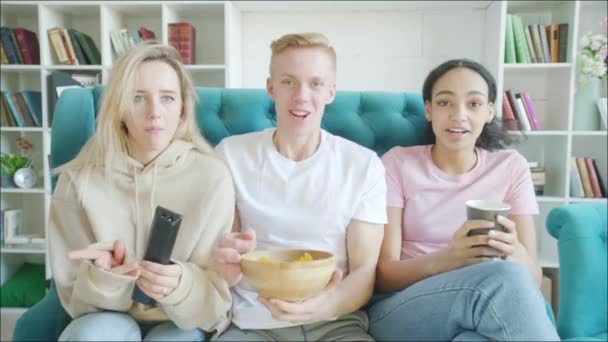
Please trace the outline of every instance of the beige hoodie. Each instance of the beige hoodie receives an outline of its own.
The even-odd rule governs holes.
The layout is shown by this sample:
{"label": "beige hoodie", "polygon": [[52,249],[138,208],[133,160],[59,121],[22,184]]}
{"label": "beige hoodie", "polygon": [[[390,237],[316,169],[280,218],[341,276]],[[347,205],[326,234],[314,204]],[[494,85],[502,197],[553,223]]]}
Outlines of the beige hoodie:
{"label": "beige hoodie", "polygon": [[[62,305],[72,317],[103,310],[127,312],[139,322],[157,322],[170,320],[183,329],[200,328],[209,332],[216,330],[221,333],[228,326],[231,298],[228,284],[211,268],[212,250],[217,239],[230,232],[234,216],[235,201],[232,179],[226,166],[213,156],[200,154],[189,142],[175,141],[146,167],[131,158],[119,169],[113,171],[109,180],[101,166],[61,174],[51,201],[48,242],[52,273]],[[183,268],[180,284],[154,307],[147,307],[131,300],[136,277],[115,274],[95,266],[89,261],[72,261],[67,258],[68,251],[94,246],[110,250],[114,240],[123,240],[126,246],[126,262],[142,259],[145,253],[154,211],[158,205],[184,215],[171,257]]]}

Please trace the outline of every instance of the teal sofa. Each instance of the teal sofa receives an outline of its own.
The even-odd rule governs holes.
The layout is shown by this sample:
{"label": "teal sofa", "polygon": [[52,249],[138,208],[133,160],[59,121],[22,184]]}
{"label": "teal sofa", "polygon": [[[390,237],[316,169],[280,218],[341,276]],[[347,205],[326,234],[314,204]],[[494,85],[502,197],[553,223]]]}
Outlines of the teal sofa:
{"label": "teal sofa", "polygon": [[[406,146],[428,143],[427,124],[423,114],[423,102],[420,94],[405,93],[338,91],[332,104],[328,105],[321,126],[329,132],[344,137],[369,148],[381,155],[393,146]],[[274,105],[267,95],[265,89],[240,89],[206,88],[200,87],[196,89],[199,99],[196,109],[197,118],[203,134],[214,146],[227,136],[261,130],[265,128],[276,126],[276,115]],[[69,89],[63,92],[56,105],[52,126],[50,162],[52,167],[59,166],[72,159],[78,152],[94,131],[96,110],[99,106],[103,88],[99,87],[93,89]],[[46,341],[57,340],[61,332],[70,320],[59,301],[55,289],[52,285],[44,299],[24,313],[17,322],[13,336],[13,341]]]}
{"label": "teal sofa", "polygon": [[559,288],[559,308],[557,324],[558,333],[563,340],[576,341],[608,341],[608,289],[607,214],[608,202],[604,202],[580,203],[567,205],[555,208],[549,213],[546,224],[549,233],[558,240],[558,249],[560,265]]}

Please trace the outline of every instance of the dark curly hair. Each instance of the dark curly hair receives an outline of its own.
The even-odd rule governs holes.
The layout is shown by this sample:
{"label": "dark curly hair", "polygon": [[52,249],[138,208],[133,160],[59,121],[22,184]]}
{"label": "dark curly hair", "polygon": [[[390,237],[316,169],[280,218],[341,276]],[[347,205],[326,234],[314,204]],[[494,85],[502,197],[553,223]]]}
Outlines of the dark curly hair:
{"label": "dark curly hair", "polygon": [[[497,93],[496,83],[490,72],[483,66],[479,63],[469,59],[454,59],[443,63],[438,66],[429,73],[424,82],[422,91],[423,101],[426,103],[431,101],[432,93],[432,89],[438,79],[451,70],[458,68],[467,68],[479,74],[485,81],[488,87],[488,101],[495,104]],[[502,149],[515,142],[513,138],[509,136],[503,125],[496,116],[490,122],[485,124],[480,135],[477,140],[475,146],[491,151]],[[428,129],[428,135],[432,144],[436,143],[436,138],[432,129],[432,126],[429,122]]]}

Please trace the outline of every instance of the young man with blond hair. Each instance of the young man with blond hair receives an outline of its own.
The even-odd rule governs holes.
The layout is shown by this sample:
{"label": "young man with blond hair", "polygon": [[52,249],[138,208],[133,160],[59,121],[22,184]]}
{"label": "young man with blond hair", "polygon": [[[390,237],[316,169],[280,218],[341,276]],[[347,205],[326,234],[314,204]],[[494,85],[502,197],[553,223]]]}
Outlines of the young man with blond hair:
{"label": "young man with blond hair", "polygon": [[[236,193],[236,217],[232,233],[219,242],[214,252],[216,268],[232,287],[233,303],[233,321],[227,331],[218,337],[217,341],[316,340],[349,340],[374,341],[368,333],[368,319],[366,313],[360,309],[372,296],[376,265],[386,220],[386,189],[383,164],[373,151],[320,129],[325,107],[335,98],[336,54],[324,35],[316,33],[287,34],[271,44],[272,54],[266,87],[269,95],[275,101],[277,128],[226,138],[216,148],[216,152],[227,164],[233,176]],[[241,254],[257,248],[261,250],[284,248],[305,248],[326,250],[336,255],[337,269],[323,292],[312,298],[299,302],[289,302],[273,298],[261,298],[243,281],[239,263]]]}

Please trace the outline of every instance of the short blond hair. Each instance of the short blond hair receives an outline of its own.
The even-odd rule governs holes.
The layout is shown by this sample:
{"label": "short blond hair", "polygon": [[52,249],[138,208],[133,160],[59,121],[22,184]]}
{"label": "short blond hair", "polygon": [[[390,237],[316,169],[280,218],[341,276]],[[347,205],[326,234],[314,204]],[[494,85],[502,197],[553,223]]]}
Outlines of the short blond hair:
{"label": "short blond hair", "polygon": [[275,58],[289,48],[307,48],[312,47],[321,49],[329,55],[335,72],[337,66],[335,49],[330,45],[327,37],[321,33],[313,32],[309,32],[307,33],[301,33],[287,34],[272,42],[270,46],[271,50],[271,57],[269,69],[271,76],[272,74],[272,67],[274,64]]}
{"label": "short blond hair", "polygon": [[128,133],[123,123],[124,117],[133,111],[137,72],[141,65],[148,62],[159,61],[168,64],[176,73],[180,83],[182,106],[181,119],[172,140],[184,140],[193,144],[195,148],[203,153],[212,153],[212,149],[208,142],[202,137],[195,118],[195,103],[197,99],[191,77],[183,65],[179,52],[171,46],[152,41],[146,41],[131,49],[121,57],[113,67],[108,83],[104,90],[101,105],[97,118],[96,129],[93,135],[82,148],[76,158],[54,170],[56,173],[89,166],[103,165],[107,172],[122,163],[128,155],[127,143],[128,139]]}

